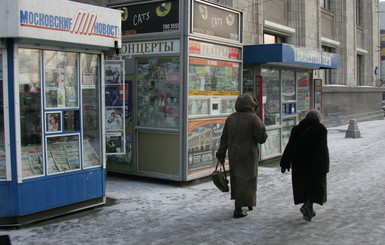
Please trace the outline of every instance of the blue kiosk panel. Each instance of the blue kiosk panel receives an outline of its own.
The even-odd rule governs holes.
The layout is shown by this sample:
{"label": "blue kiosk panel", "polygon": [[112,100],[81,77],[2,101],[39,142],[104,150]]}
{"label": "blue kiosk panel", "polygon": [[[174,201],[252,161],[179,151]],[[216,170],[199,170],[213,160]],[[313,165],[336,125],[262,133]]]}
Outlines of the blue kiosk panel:
{"label": "blue kiosk panel", "polygon": [[20,216],[42,211],[48,208],[55,208],[104,196],[105,194],[105,170],[97,169],[92,170],[87,170],[80,173],[64,174],[60,176],[56,176],[51,178],[42,178],[30,181],[26,181],[23,183],[18,185],[18,189],[20,194],[20,208],[18,213],[13,215]]}
{"label": "blue kiosk panel", "polygon": [[326,52],[322,52],[315,50],[287,44],[281,43],[275,43],[277,44],[272,44],[250,45],[244,46],[244,64],[257,63],[279,63],[282,65],[286,64],[291,65],[296,65],[303,68],[307,68],[316,69],[323,68],[334,69],[338,68],[339,62],[339,56],[340,55]]}

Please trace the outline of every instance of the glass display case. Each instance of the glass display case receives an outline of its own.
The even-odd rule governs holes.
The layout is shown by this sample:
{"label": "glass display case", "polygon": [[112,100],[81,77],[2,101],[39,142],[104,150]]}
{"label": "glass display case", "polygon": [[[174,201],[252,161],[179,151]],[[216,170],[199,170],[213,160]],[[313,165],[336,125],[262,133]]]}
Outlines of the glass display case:
{"label": "glass display case", "polygon": [[240,64],[235,62],[231,62],[218,60],[189,57],[189,90],[214,91],[239,91],[239,76]]}
{"label": "glass display case", "polygon": [[22,172],[23,177],[39,176],[44,174],[43,162],[42,143],[43,132],[42,131],[41,104],[41,53],[39,50],[31,49],[24,49],[20,48],[18,51],[19,57],[18,63],[19,71],[19,95],[20,101],[19,105],[20,115],[20,133]]}
{"label": "glass display case", "polygon": [[188,115],[194,116],[201,115],[199,116],[205,115],[205,116],[209,115],[209,99],[211,98],[207,97],[203,96],[204,97],[194,97],[194,100],[189,100],[188,103]]}
{"label": "glass display case", "polygon": [[98,95],[100,95],[100,56],[95,54],[85,54],[80,54],[81,66],[81,75],[82,111],[82,128],[83,144],[82,148],[83,156],[83,168],[93,167],[101,165],[101,158],[100,154],[102,147],[101,138],[97,136],[101,135],[101,126],[99,121],[100,115],[100,109],[98,105],[100,100]]}
{"label": "glass display case", "polygon": [[189,79],[188,114],[190,118],[201,116],[218,115],[229,114],[235,111],[235,102],[236,98],[239,93],[239,71],[240,67],[239,63],[218,60],[189,57]]}
{"label": "glass display case", "polygon": [[47,168],[48,174],[67,171],[72,170],[76,170],[80,169],[80,152],[79,137],[78,133],[73,135],[70,135],[58,137],[47,137],[47,152],[46,150],[47,158],[46,156],[47,162]]}
{"label": "glass display case", "polygon": [[296,124],[296,118],[287,118],[282,120],[282,149],[284,149],[288,142],[290,137],[291,131],[291,130]]}
{"label": "glass display case", "polygon": [[261,70],[261,74],[263,78],[262,90],[263,116],[263,120],[266,126],[280,125],[280,85],[280,74],[279,70],[271,69],[263,69]]}
{"label": "glass display case", "polygon": [[[23,178],[61,173],[61,172],[74,171],[89,167],[101,165],[100,153],[102,149],[101,144],[101,126],[99,121],[100,107],[100,56],[95,54],[87,54],[81,53],[19,48],[19,67],[20,126],[22,174]],[[79,88],[81,88],[82,105],[80,108],[80,94]],[[44,73],[44,83],[40,75]],[[41,64],[45,64],[42,70]],[[83,158],[83,166],[80,162]]]}
{"label": "glass display case", "polygon": [[163,58],[141,58],[137,60],[137,67],[138,71],[137,80],[137,92],[138,96],[137,101],[137,108],[138,118],[137,122],[138,126],[160,128],[169,128],[171,129],[179,127],[180,85],[179,76],[180,62],[179,58],[167,57]]}
{"label": "glass display case", "polygon": [[281,98],[282,106],[282,116],[292,115],[296,115],[297,106],[296,95],[296,91],[295,76],[294,78],[295,73],[292,71],[288,71],[282,70],[281,72],[282,88]]}
{"label": "glass display case", "polygon": [[230,114],[234,112],[235,112],[235,105],[237,97],[238,96],[229,96],[221,99],[221,114]]}
{"label": "glass display case", "polygon": [[[296,72],[297,84],[297,89],[298,93],[297,100],[297,111],[299,116],[304,115],[306,111],[310,110],[311,108],[311,89],[310,84],[311,78],[311,74],[307,72]],[[316,105],[315,108],[317,108]]]}
{"label": "glass display case", "polygon": [[251,93],[255,95],[258,94],[255,92],[254,79],[254,74],[253,70],[254,66],[252,65],[245,65],[244,63],[243,70],[243,93]]}
{"label": "glass display case", "polygon": [[4,122],[4,107],[3,86],[3,57],[0,49],[0,180],[2,180],[6,179],[7,175],[6,162],[5,139]]}
{"label": "glass display case", "polygon": [[281,134],[280,129],[275,129],[273,130],[267,130],[268,137],[265,143],[261,145],[261,155],[262,159],[266,159],[270,157],[277,156],[281,154]]}
{"label": "glass display case", "polygon": [[77,53],[68,52],[52,51],[44,51],[44,70],[45,80],[44,84],[45,90],[45,108],[77,108],[78,106],[79,95],[78,94],[78,86],[77,63],[78,59],[77,57]]}

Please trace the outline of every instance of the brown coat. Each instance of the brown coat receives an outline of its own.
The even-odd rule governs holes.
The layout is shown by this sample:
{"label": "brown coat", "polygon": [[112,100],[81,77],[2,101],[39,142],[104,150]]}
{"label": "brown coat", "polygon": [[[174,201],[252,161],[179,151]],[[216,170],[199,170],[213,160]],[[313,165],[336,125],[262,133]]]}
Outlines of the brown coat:
{"label": "brown coat", "polygon": [[219,160],[224,159],[228,150],[230,169],[231,199],[235,199],[235,207],[247,207],[256,205],[257,171],[259,155],[258,143],[264,143],[267,138],[265,127],[263,123],[255,113],[257,106],[257,101],[250,94],[243,94],[238,97],[235,106],[236,112],[232,114],[227,118],[220,141],[220,145],[216,155]]}

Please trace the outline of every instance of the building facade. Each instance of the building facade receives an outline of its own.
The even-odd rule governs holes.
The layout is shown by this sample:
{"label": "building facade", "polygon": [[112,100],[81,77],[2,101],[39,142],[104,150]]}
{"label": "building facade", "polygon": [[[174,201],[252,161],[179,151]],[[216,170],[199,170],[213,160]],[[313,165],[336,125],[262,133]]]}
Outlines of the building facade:
{"label": "building facade", "polygon": [[383,2],[380,2],[380,9],[379,13],[380,23],[380,37],[381,59],[380,72],[381,86],[384,87],[385,87],[385,2],[381,1]]}

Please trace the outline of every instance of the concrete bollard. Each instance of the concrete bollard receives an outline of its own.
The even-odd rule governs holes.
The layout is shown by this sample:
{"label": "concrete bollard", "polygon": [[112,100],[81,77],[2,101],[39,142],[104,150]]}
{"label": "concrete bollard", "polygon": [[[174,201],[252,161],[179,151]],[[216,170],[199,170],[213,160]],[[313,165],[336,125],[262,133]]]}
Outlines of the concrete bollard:
{"label": "concrete bollard", "polygon": [[359,129],[357,124],[357,120],[355,119],[353,119],[349,121],[348,131],[347,129],[346,133],[345,138],[359,138],[361,137]]}

